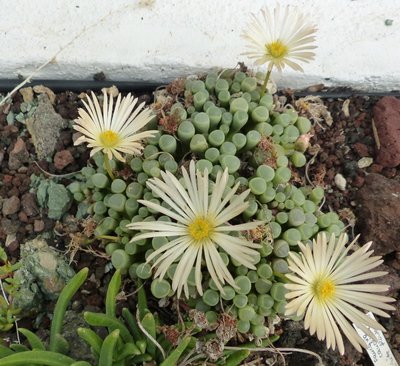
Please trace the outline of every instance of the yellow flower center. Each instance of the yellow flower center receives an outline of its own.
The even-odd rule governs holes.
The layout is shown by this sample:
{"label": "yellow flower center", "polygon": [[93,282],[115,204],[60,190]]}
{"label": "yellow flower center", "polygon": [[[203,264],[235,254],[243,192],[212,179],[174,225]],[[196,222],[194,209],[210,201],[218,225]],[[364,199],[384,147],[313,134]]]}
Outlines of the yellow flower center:
{"label": "yellow flower center", "polygon": [[273,58],[278,59],[282,58],[283,57],[287,54],[288,50],[288,47],[280,41],[278,40],[266,45],[266,49],[267,53],[271,55]]}
{"label": "yellow flower center", "polygon": [[320,301],[324,301],[332,299],[334,296],[336,291],[336,287],[334,283],[331,279],[327,278],[324,278],[316,280],[312,287],[313,289],[314,294]]}
{"label": "yellow flower center", "polygon": [[111,130],[107,130],[100,133],[99,138],[102,146],[106,147],[107,148],[113,148],[117,146],[119,144],[120,140],[120,135],[117,133]]}
{"label": "yellow flower center", "polygon": [[188,231],[190,236],[196,241],[201,241],[201,240],[209,238],[212,234],[214,230],[214,226],[207,218],[199,217],[198,216],[192,223],[188,225]]}

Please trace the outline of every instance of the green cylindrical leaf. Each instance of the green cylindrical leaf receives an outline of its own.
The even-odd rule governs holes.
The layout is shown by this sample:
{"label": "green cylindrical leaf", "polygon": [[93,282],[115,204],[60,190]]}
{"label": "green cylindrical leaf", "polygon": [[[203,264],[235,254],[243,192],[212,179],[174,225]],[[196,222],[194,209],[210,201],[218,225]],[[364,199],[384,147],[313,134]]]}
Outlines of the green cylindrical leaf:
{"label": "green cylindrical leaf", "polygon": [[95,186],[96,187],[101,189],[107,187],[109,183],[109,179],[105,174],[99,173],[97,173],[92,176],[92,181]]}
{"label": "green cylindrical leaf", "polygon": [[258,294],[264,294],[268,293],[272,285],[272,282],[269,280],[263,278],[259,278],[256,282],[255,284],[255,288]]}
{"label": "green cylindrical leaf", "polygon": [[219,147],[220,146],[224,143],[225,139],[225,134],[220,130],[215,130],[211,132],[208,137],[208,140],[211,146],[215,147]]}
{"label": "green cylindrical leaf", "polygon": [[248,299],[246,295],[240,294],[238,294],[234,296],[233,301],[234,305],[238,308],[242,308],[247,305]]}
{"label": "green cylindrical leaf", "polygon": [[288,266],[287,262],[283,259],[279,258],[275,258],[272,262],[272,267],[274,272],[281,273],[286,273],[290,272]]}
{"label": "green cylindrical leaf", "polygon": [[319,204],[323,198],[324,196],[324,192],[323,188],[318,186],[318,187],[313,188],[311,192],[309,197],[315,204]]}
{"label": "green cylindrical leaf", "polygon": [[201,159],[196,162],[196,169],[203,173],[206,170],[206,168],[209,173],[212,171],[213,167],[212,163],[209,161],[205,159]]}
{"label": "green cylindrical leaf", "polygon": [[219,108],[214,105],[211,106],[205,110],[209,117],[210,121],[210,128],[213,129],[217,128],[218,125],[221,120],[222,116],[222,112]]}
{"label": "green cylindrical leaf", "polygon": [[237,322],[237,328],[238,332],[243,333],[247,333],[250,329],[250,322],[246,320],[241,320],[240,318]]}
{"label": "green cylindrical leaf", "polygon": [[282,283],[276,282],[278,283],[274,283],[271,288],[270,293],[272,297],[275,301],[285,301],[285,295],[287,292],[287,291],[283,283]]}
{"label": "green cylindrical leaf", "polygon": [[123,270],[128,269],[131,264],[132,264],[132,260],[130,256],[122,249],[115,249],[112,254],[111,261],[113,265],[116,269],[120,269]]}
{"label": "green cylindrical leaf", "polygon": [[244,127],[246,124],[248,120],[248,116],[247,112],[246,112],[239,110],[238,111],[234,113],[233,117],[232,126],[232,130],[235,131],[240,131],[242,127]]}
{"label": "green cylindrical leaf", "polygon": [[307,161],[305,156],[303,153],[296,151],[295,151],[290,155],[290,159],[292,163],[295,167],[301,167],[305,166]]}
{"label": "green cylindrical leaf", "polygon": [[161,299],[167,297],[171,289],[171,285],[170,284],[167,280],[163,279],[156,279],[152,281],[151,286],[151,291],[154,296],[159,299]]}
{"label": "green cylindrical leaf", "polygon": [[235,133],[232,137],[231,139],[237,150],[239,150],[246,146],[247,140],[246,136],[244,134],[240,133]]}
{"label": "green cylindrical leaf", "polygon": [[276,169],[275,174],[273,181],[274,185],[283,184],[289,182],[289,181],[291,177],[291,172],[289,168],[285,167],[280,167]]}
{"label": "green cylindrical leaf", "polygon": [[258,123],[263,122],[267,122],[269,118],[269,111],[267,107],[260,105],[253,110],[251,114],[252,120]]}
{"label": "green cylindrical leaf", "polygon": [[[171,154],[175,153],[177,146],[177,142],[174,136],[165,134],[160,137],[159,142],[160,149],[165,152],[167,152]],[[148,172],[144,171],[148,174]]]}
{"label": "green cylindrical leaf", "polygon": [[298,226],[302,225],[305,221],[305,215],[303,209],[298,207],[296,207],[291,210],[290,211],[288,215],[288,221],[289,225],[294,226]]}
{"label": "green cylindrical leaf", "polygon": [[198,110],[202,110],[203,105],[204,105],[209,98],[209,94],[207,90],[201,90],[199,91],[193,95],[193,103],[197,111]]}
{"label": "green cylindrical leaf", "polygon": [[195,134],[195,128],[192,122],[188,120],[186,120],[181,123],[178,128],[177,133],[179,139],[183,142],[188,143]]}
{"label": "green cylindrical leaf", "polygon": [[257,304],[258,306],[262,306],[266,308],[272,308],[274,304],[274,300],[271,295],[267,294],[263,294],[258,296]]}
{"label": "green cylindrical leaf", "polygon": [[206,151],[208,147],[208,144],[206,139],[204,136],[204,135],[199,134],[195,134],[191,140],[190,143],[190,147],[191,151],[198,153],[202,153]]}
{"label": "green cylindrical leaf", "polygon": [[223,112],[222,115],[221,120],[221,124],[224,125],[230,126],[232,122],[233,118],[233,115],[229,112]]}
{"label": "green cylindrical leaf", "polygon": [[236,294],[234,289],[230,286],[229,285],[225,285],[224,287],[223,285],[223,293],[220,294],[221,298],[225,300],[232,300]]}
{"label": "green cylindrical leaf", "polygon": [[251,191],[254,195],[261,195],[266,191],[267,187],[266,181],[263,178],[257,177],[253,178],[249,181],[249,187]]}
{"label": "green cylindrical leaf", "polygon": [[273,273],[272,269],[270,265],[266,263],[262,264],[260,264],[257,269],[257,272],[258,276],[264,279],[268,279],[272,277]]}
{"label": "green cylindrical leaf", "polygon": [[251,283],[248,277],[244,276],[239,276],[235,278],[235,282],[237,286],[237,288],[235,289],[238,294],[241,294],[245,295],[249,293],[251,289]]}
{"label": "green cylindrical leaf", "polygon": [[197,132],[203,134],[207,133],[210,127],[210,119],[207,113],[203,112],[201,112],[197,114],[196,115],[193,119],[193,125],[194,125]]}
{"label": "green cylindrical leaf", "polygon": [[112,209],[118,212],[123,212],[125,207],[126,199],[125,195],[121,194],[122,193],[119,193],[111,195],[108,201],[108,206]]}
{"label": "green cylindrical leaf", "polygon": [[311,128],[311,124],[310,120],[304,117],[298,117],[296,122],[295,123],[296,126],[301,134],[305,134],[309,132]]}
{"label": "green cylindrical leaf", "polygon": [[220,155],[219,159],[221,166],[223,170],[228,169],[228,174],[232,174],[238,171],[240,167],[240,160],[237,156],[231,155]]}
{"label": "green cylindrical leaf", "polygon": [[204,303],[210,306],[214,306],[218,304],[219,300],[219,295],[217,291],[211,289],[207,289],[204,293],[202,297]]}
{"label": "green cylindrical leaf", "polygon": [[151,267],[150,264],[146,263],[143,263],[139,264],[136,270],[136,274],[139,278],[143,279],[147,279],[151,277],[152,273]]}
{"label": "green cylindrical leaf", "polygon": [[289,245],[285,240],[277,240],[274,242],[273,249],[274,255],[278,257],[283,258],[287,257],[290,250]]}
{"label": "green cylindrical leaf", "polygon": [[242,91],[247,92],[249,92],[254,91],[257,87],[257,82],[256,78],[252,77],[246,77],[241,83],[241,87]]}
{"label": "green cylindrical leaf", "polygon": [[249,105],[247,101],[243,98],[239,97],[239,98],[232,99],[230,103],[230,112],[233,114],[238,111],[243,111],[247,113],[248,111]]}
{"label": "green cylindrical leaf", "polygon": [[238,315],[240,320],[249,321],[251,321],[256,315],[256,313],[253,307],[248,305],[246,305],[238,310]]}
{"label": "green cylindrical leaf", "polygon": [[212,163],[215,163],[219,161],[219,159],[220,153],[218,149],[214,147],[210,147],[212,148],[208,148],[205,152],[205,158]]}

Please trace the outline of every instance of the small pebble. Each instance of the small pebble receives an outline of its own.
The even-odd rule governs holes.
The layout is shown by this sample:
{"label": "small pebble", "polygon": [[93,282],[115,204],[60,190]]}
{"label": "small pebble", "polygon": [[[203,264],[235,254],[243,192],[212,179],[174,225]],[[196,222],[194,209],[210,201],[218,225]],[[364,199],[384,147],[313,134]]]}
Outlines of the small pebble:
{"label": "small pebble", "polygon": [[19,211],[20,206],[20,201],[18,197],[17,196],[13,196],[3,201],[2,212],[4,216],[5,216],[11,215]]}
{"label": "small pebble", "polygon": [[346,190],[346,187],[347,183],[345,178],[339,172],[337,175],[336,173],[334,180],[335,184],[339,190],[344,191]]}
{"label": "small pebble", "polygon": [[70,151],[68,150],[63,150],[57,152],[54,157],[54,164],[56,169],[61,170],[63,169],[74,162],[74,159]]}
{"label": "small pebble", "polygon": [[373,162],[373,158],[367,157],[362,157],[357,163],[358,167],[361,169],[371,166]]}
{"label": "small pebble", "polygon": [[37,232],[42,232],[44,230],[45,226],[45,224],[43,220],[34,220],[34,231]]}

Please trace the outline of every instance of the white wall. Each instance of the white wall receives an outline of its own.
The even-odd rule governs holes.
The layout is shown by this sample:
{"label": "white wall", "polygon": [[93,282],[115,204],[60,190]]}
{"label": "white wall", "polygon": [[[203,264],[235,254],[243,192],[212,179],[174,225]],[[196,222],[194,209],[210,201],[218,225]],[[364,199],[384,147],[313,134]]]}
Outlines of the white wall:
{"label": "white wall", "polygon": [[[234,67],[238,61],[245,61],[251,67],[251,62],[239,54],[245,50],[240,35],[249,18],[248,13],[258,11],[264,4],[273,7],[276,0],[33,0],[0,0],[0,78],[16,78],[18,74],[25,76],[48,59],[80,33],[82,34],[59,54],[53,64],[49,65],[38,74],[37,78],[74,79],[91,79],[94,73],[103,71],[109,79],[122,80],[166,81],[172,78],[205,70],[214,67]],[[318,46],[316,60],[304,66],[305,74],[286,71],[281,75],[275,72],[274,79],[282,86],[301,87],[321,82],[333,85],[347,85],[370,90],[385,90],[400,89],[400,0],[285,0],[280,3],[297,5],[310,14],[318,28]],[[392,26],[385,25],[385,19],[393,19]]]}

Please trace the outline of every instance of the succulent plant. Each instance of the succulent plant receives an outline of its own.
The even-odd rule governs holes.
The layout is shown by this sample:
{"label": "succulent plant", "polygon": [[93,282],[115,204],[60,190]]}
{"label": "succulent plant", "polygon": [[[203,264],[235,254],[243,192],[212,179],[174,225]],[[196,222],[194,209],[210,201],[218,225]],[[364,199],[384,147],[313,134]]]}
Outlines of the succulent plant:
{"label": "succulent plant", "polygon": [[[239,182],[239,192],[250,189],[249,204],[241,217],[241,222],[252,220],[263,220],[266,226],[240,234],[261,245],[258,257],[254,259],[255,270],[246,269],[220,249],[219,254],[235,280],[237,287],[226,285],[223,291],[218,290],[207,272],[203,271],[203,296],[196,291],[193,269],[188,278],[189,306],[200,310],[221,312],[220,302],[238,319],[238,326],[243,333],[252,332],[259,337],[268,335],[263,322],[277,314],[282,314],[286,302],[283,296],[282,280],[288,271],[287,258],[290,250],[297,250],[298,241],[308,242],[322,231],[338,235],[345,227],[336,214],[320,212],[319,206],[325,194],[321,187],[298,187],[292,181],[292,170],[306,165],[303,145],[295,143],[311,129],[311,122],[289,107],[283,112],[274,111],[274,98],[269,94],[262,95],[258,79],[241,71],[220,74],[210,73],[203,79],[186,79],[183,94],[186,103],[176,102],[163,112],[176,124],[167,128],[164,121],[159,127],[159,133],[148,139],[142,156],[136,156],[129,161],[130,172],[127,179],[120,177],[111,181],[103,166],[102,155],[94,155],[95,166],[82,169],[81,182],[72,182],[69,189],[76,199],[83,197],[79,204],[98,222],[95,235],[102,240],[115,268],[134,279],[151,280],[150,291],[155,298],[160,299],[173,295],[171,283],[177,265],[173,263],[163,279],[152,279],[154,259],[147,262],[152,253],[171,241],[167,238],[144,239],[134,242],[129,241],[139,233],[129,229],[128,223],[171,221],[168,217],[138,203],[138,200],[145,200],[164,207],[170,208],[146,183],[152,178],[160,178],[163,170],[173,174],[182,182],[180,168],[192,158],[196,159],[196,170],[209,172],[211,190],[218,173],[227,169],[229,174],[228,188]],[[117,172],[127,167],[111,160],[112,169]]]}

